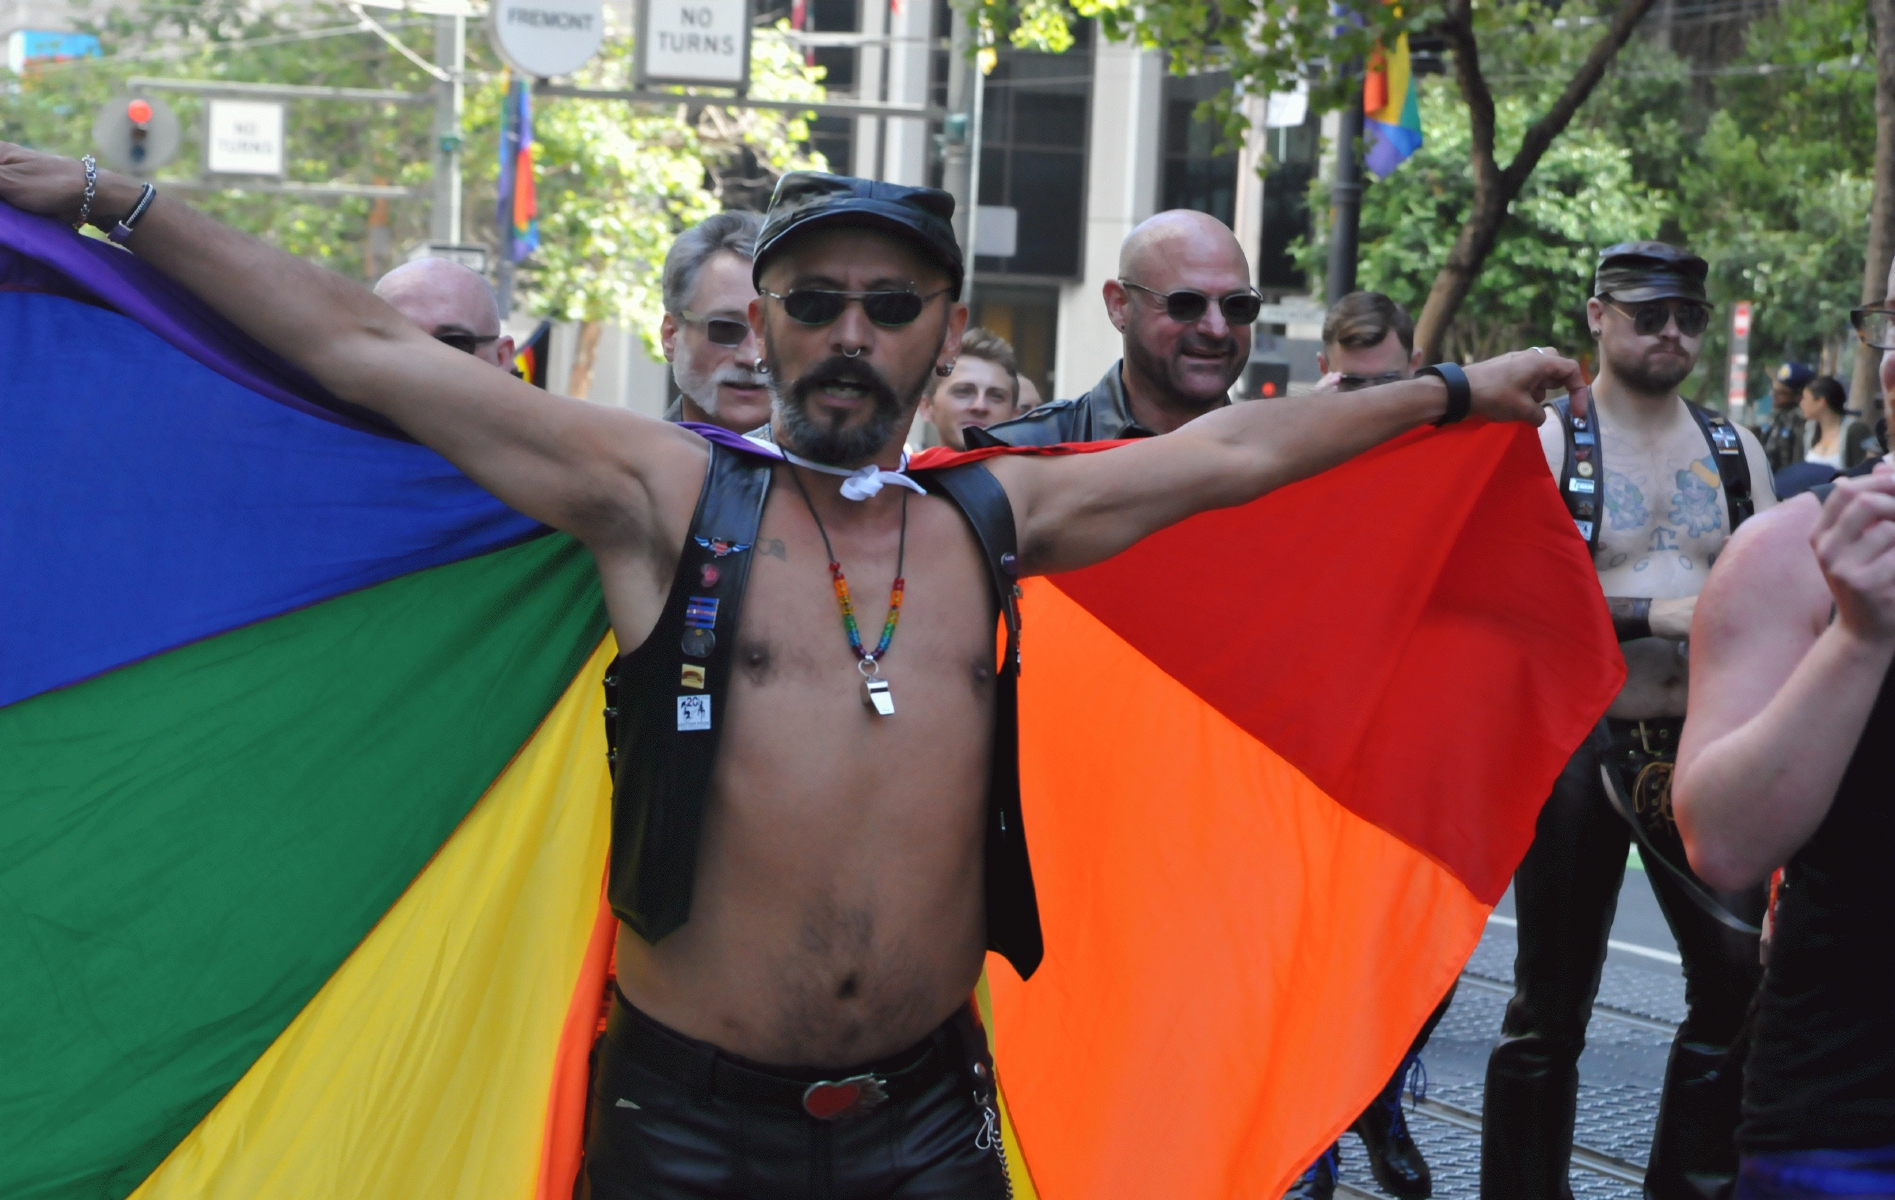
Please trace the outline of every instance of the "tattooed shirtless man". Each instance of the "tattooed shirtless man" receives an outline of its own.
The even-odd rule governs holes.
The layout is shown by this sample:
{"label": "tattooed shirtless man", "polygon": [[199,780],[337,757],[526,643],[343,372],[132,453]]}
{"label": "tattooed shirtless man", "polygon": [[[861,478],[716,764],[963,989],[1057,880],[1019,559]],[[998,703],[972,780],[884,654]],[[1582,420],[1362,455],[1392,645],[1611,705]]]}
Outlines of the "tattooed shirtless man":
{"label": "tattooed shirtless man", "polygon": [[1737,1072],[1720,1070],[1760,977],[1757,937],[1741,929],[1762,916],[1761,892],[1716,897],[1689,875],[1669,810],[1668,779],[1686,706],[1688,637],[1693,609],[1708,570],[1746,510],[1745,465],[1758,509],[1774,504],[1767,458],[1751,433],[1692,409],[1677,392],[1695,364],[1710,314],[1703,287],[1705,260],[1661,242],[1619,244],[1603,252],[1586,315],[1601,358],[1590,415],[1549,420],[1540,430],[1548,461],[1593,556],[1628,666],[1627,681],[1603,722],[1558,778],[1515,882],[1518,922],[1517,986],[1487,1070],[1481,1193],[1506,1200],[1566,1200],[1580,1056],[1634,828],[1628,818],[1640,817],[1640,856],[1684,958],[1688,1013],[1672,1049],[1646,1181],[1646,1195],[1661,1200],[1715,1195],[1737,1168],[1732,1138],[1738,1114]]}

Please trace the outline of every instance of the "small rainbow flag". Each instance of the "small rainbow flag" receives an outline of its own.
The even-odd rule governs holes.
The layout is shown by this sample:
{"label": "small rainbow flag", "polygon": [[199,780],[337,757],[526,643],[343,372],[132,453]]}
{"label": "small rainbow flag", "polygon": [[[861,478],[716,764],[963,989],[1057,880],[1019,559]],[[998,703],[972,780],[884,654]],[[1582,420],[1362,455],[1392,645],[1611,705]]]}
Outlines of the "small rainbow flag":
{"label": "small rainbow flag", "polygon": [[534,165],[534,149],[529,80],[515,78],[510,83],[502,116],[496,222],[507,251],[515,263],[524,260],[539,244]]}
{"label": "small rainbow flag", "polygon": [[1394,53],[1390,56],[1378,46],[1365,75],[1363,98],[1365,140],[1368,144],[1365,164],[1379,178],[1387,177],[1420,148],[1424,141],[1412,71],[1407,33],[1398,36]]}

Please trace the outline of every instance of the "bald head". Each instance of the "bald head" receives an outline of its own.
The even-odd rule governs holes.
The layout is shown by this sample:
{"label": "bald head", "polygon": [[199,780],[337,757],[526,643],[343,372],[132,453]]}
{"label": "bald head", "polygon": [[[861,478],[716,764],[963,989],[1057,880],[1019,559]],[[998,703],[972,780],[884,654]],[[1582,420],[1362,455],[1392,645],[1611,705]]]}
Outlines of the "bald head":
{"label": "bald head", "polygon": [[1249,267],[1244,251],[1230,229],[1219,219],[1193,210],[1170,210],[1152,216],[1134,228],[1122,244],[1119,265],[1119,276],[1155,287],[1145,276],[1162,273],[1182,262],[1235,274],[1242,279],[1241,287],[1248,283]]}
{"label": "bald head", "polygon": [[[1228,389],[1241,374],[1249,357],[1255,300],[1247,258],[1231,230],[1214,217],[1190,210],[1172,210],[1153,216],[1135,227],[1122,244],[1118,277],[1104,284],[1104,301],[1114,325],[1123,335],[1122,379],[1135,415],[1148,427],[1160,433],[1227,401]],[[1222,310],[1221,300],[1242,293],[1250,306],[1238,305],[1241,319],[1233,324]],[[1178,292],[1197,293],[1181,299],[1177,316],[1165,297]]]}
{"label": "bald head", "polygon": [[476,356],[499,367],[512,363],[512,339],[501,336],[500,316],[496,294],[482,275],[454,261],[429,257],[406,263],[386,273],[374,287],[375,293],[413,323],[432,336],[462,343],[471,338]]}

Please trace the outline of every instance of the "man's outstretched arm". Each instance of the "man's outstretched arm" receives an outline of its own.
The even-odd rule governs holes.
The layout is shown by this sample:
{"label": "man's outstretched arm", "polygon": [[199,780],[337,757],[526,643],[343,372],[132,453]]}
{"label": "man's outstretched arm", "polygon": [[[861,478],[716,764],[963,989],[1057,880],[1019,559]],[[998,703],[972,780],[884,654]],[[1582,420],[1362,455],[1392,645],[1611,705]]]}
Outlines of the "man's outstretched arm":
{"label": "man's outstretched arm", "polygon": [[[1425,377],[1350,393],[1313,395],[1235,405],[1200,417],[1172,433],[1101,453],[1050,458],[1004,457],[989,464],[1011,495],[1021,530],[1023,567],[1034,574],[1074,570],[1108,558],[1148,535],[1199,512],[1246,503],[1274,489],[1326,470],[1402,433],[1443,417],[1449,392],[1440,379]],[[1541,403],[1548,391],[1584,388],[1577,363],[1549,353],[1527,351],[1466,367],[1474,416],[1538,424],[1544,417]]]}
{"label": "man's outstretched arm", "polygon": [[[517,509],[593,543],[648,540],[651,479],[666,467],[702,474],[702,450],[690,433],[626,412],[550,395],[427,336],[364,287],[221,225],[161,191],[127,243],[140,257],[190,290],[259,342],[297,364],[338,397],[383,414]],[[78,219],[84,176],[79,162],[0,143],[0,199],[26,210],[68,221]],[[102,170],[92,211],[94,223],[108,226],[137,202],[141,183]]]}

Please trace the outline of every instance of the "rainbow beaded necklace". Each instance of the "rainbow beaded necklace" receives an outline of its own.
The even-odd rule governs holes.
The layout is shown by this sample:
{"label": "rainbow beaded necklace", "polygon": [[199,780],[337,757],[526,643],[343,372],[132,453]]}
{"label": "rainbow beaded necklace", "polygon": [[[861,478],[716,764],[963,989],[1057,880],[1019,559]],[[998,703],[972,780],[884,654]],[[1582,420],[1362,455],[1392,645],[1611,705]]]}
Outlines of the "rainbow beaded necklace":
{"label": "rainbow beaded necklace", "polygon": [[873,651],[865,649],[854,613],[849,585],[820,518],[794,464],[786,463],[786,467],[814,521],[822,539],[848,642],[857,657],[857,666],[864,679],[863,703],[879,715],[894,715],[894,706],[888,683],[880,678],[880,662],[889,650],[899,619],[905,591],[904,567],[908,493],[903,491],[896,575],[891,589],[889,607],[878,644]]}

